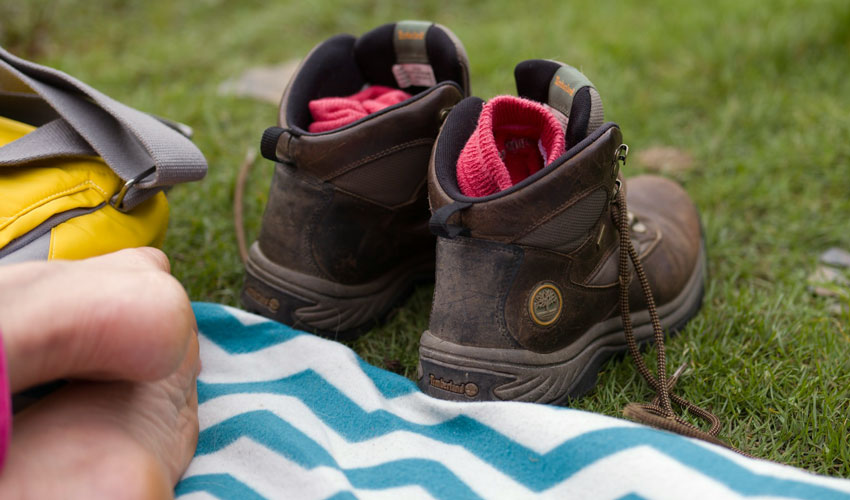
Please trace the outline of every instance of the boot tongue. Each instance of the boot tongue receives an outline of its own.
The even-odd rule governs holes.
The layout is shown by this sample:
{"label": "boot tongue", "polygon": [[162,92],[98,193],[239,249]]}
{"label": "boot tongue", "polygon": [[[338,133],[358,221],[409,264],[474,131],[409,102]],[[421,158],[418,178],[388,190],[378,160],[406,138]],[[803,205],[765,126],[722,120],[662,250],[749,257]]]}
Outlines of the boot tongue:
{"label": "boot tongue", "polygon": [[602,125],[604,120],[604,112],[601,98],[589,79],[574,67],[550,60],[527,60],[518,64],[515,69],[515,77],[518,95],[544,103],[553,110],[565,128],[566,149],[573,147]]}
{"label": "boot tongue", "polygon": [[556,159],[564,152],[564,138],[562,126],[552,112],[538,102],[512,96],[499,96],[492,99],[482,107],[477,126],[461,152],[457,164],[458,185],[462,193],[471,197],[483,197],[506,189],[528,177]]}

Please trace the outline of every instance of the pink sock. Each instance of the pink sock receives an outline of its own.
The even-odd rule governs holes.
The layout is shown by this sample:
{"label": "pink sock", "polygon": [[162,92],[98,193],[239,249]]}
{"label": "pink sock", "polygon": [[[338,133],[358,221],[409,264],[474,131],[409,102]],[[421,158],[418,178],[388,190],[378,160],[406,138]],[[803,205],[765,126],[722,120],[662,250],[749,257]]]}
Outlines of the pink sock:
{"label": "pink sock", "polygon": [[11,438],[12,417],[11,398],[8,375],[6,368],[6,361],[2,338],[2,332],[0,332],[0,471],[2,471],[5,461],[6,454]]}
{"label": "pink sock", "polygon": [[457,163],[457,177],[460,190],[465,196],[478,197],[490,195],[508,188],[533,174],[563,154],[565,147],[564,131],[556,117],[539,102],[512,96],[498,96],[487,102],[482,108],[477,127],[462,150]]}
{"label": "pink sock", "polygon": [[309,125],[309,132],[314,133],[330,131],[339,128],[411,97],[411,95],[401,90],[383,86],[368,86],[367,88],[353,95],[342,97],[328,97],[310,101],[309,108],[314,121]]}

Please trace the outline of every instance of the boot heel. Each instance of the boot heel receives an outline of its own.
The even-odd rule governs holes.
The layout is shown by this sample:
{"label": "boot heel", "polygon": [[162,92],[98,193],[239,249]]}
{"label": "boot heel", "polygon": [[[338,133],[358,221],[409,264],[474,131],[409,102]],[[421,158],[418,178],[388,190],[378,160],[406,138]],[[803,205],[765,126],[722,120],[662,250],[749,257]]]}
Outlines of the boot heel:
{"label": "boot heel", "polygon": [[419,379],[418,384],[420,388],[424,393],[436,398],[457,401],[491,401],[500,399],[494,394],[494,389],[515,379],[511,375],[480,369],[472,369],[462,364],[463,360],[438,359],[439,355],[434,352],[420,350],[420,360],[418,368]]}
{"label": "boot heel", "polygon": [[347,285],[301,273],[272,262],[265,256],[257,243],[251,246],[246,264],[246,277],[242,295],[243,304],[247,309],[299,329],[337,340],[352,340],[381,321],[411,293],[415,284],[433,275],[434,259],[429,255],[414,257],[375,280],[363,284]]}
{"label": "boot heel", "polygon": [[311,303],[270,286],[251,272],[247,270],[241,296],[241,301],[245,309],[251,312],[259,314],[274,320],[297,328],[294,311],[309,305]]}

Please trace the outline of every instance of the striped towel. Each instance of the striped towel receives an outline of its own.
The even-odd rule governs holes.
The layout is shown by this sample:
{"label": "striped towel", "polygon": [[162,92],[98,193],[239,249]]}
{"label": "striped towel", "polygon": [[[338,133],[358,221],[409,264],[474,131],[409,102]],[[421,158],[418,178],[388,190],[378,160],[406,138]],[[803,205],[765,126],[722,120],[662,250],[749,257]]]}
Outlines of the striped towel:
{"label": "striped towel", "polygon": [[522,403],[454,403],[433,399],[420,393],[412,381],[367,364],[347,347],[232,308],[196,302],[203,369],[198,383],[200,432],[197,454],[176,489],[176,495],[182,499],[211,498],[380,499],[553,498],[655,499],[768,497],[773,498],[850,499],[850,481],[816,476],[797,469],[743,457],[719,447],[609,417],[571,409]]}

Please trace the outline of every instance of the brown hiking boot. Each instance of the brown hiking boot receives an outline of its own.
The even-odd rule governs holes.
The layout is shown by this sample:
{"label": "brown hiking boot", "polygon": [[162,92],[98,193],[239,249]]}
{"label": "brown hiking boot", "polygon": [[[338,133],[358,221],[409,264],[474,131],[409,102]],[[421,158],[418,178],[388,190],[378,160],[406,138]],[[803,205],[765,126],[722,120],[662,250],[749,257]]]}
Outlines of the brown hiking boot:
{"label": "brown hiking boot", "polygon": [[[249,248],[242,302],[247,309],[292,326],[335,338],[351,338],[369,329],[407,295],[418,280],[433,280],[435,240],[427,229],[429,213],[426,197],[426,177],[431,148],[447,111],[468,94],[468,60],[462,45],[448,29],[428,22],[407,21],[381,26],[358,38],[338,34],[315,47],[303,61],[283,95],[278,124],[263,135],[262,154],[277,162],[258,240]],[[332,96],[352,96],[368,86],[405,90],[411,97],[330,131],[311,133],[311,101]]]}
{"label": "brown hiking boot", "polygon": [[[627,151],[616,123],[602,123],[602,103],[589,81],[574,68],[551,61],[533,60],[518,64],[515,73],[519,95],[534,102],[501,97],[487,103],[470,96],[452,109],[438,138],[429,172],[429,195],[433,215],[431,225],[438,238],[436,284],[429,329],[422,334],[420,348],[420,386],[428,395],[451,400],[510,400],[562,404],[591,390],[601,365],[614,354],[637,349],[636,345],[663,338],[661,327],[669,333],[682,328],[700,309],[705,273],[705,260],[699,215],[685,191],[674,182],[648,175],[629,180],[628,191],[618,171]],[[665,378],[662,358],[656,383],[665,395],[672,384]],[[634,248],[637,265],[629,263],[629,246]],[[660,329],[652,327],[656,303]],[[635,267],[645,271],[645,279],[636,279]],[[557,122],[541,114],[540,109],[551,112]],[[668,408],[670,397],[663,396],[661,406]]]}

